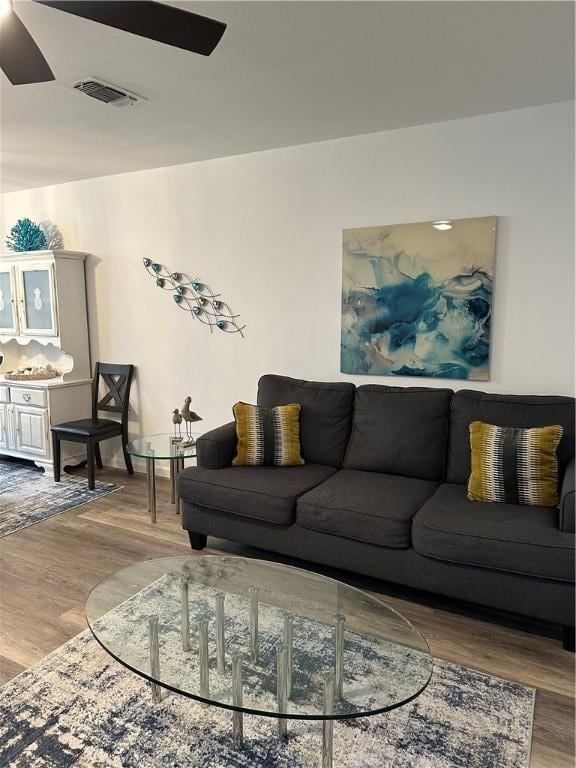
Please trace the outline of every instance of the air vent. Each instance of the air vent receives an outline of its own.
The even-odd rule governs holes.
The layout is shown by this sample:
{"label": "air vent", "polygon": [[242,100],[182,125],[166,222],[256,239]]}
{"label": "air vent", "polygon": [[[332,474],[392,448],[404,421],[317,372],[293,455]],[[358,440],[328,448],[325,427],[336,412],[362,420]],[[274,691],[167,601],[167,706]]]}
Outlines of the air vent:
{"label": "air vent", "polygon": [[106,104],[110,104],[118,107],[132,105],[144,100],[144,98],[119,87],[94,78],[90,78],[76,82],[70,86],[77,91]]}

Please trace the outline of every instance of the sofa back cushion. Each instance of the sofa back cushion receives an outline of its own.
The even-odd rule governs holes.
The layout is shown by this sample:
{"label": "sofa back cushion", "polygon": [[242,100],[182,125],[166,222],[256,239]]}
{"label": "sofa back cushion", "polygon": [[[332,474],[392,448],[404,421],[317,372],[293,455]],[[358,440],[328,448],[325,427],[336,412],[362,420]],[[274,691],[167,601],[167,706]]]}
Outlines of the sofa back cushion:
{"label": "sofa back cushion", "polygon": [[453,392],[449,389],[364,385],[357,389],[355,399],[353,429],[344,461],[345,468],[389,473],[430,480],[440,480],[444,478],[450,404]]}
{"label": "sofa back cushion", "polygon": [[558,476],[561,483],[568,460],[574,455],[574,421],[575,415],[574,398],[558,396],[513,395],[489,394],[478,391],[462,390],[454,394],[451,408],[447,474],[447,482],[464,484],[468,482],[471,470],[471,454],[469,425],[476,420],[497,426],[527,429],[555,425],[563,426],[563,435],[558,448]]}
{"label": "sofa back cushion", "polygon": [[306,462],[341,468],[351,426],[355,386],[346,382],[329,383],[306,381],[278,375],[265,375],[260,379],[258,389],[258,406],[268,408],[297,402],[301,406],[300,425],[300,435],[302,455]]}

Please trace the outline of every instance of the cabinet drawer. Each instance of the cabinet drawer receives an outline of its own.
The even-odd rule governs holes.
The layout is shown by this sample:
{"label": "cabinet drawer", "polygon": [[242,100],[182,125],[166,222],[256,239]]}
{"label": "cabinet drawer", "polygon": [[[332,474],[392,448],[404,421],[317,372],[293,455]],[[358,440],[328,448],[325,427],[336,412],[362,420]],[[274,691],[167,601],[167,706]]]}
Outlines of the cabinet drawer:
{"label": "cabinet drawer", "polygon": [[46,407],[47,403],[46,392],[42,390],[19,388],[10,387],[10,398],[12,403],[22,405],[30,405]]}
{"label": "cabinet drawer", "polygon": [[0,386],[0,402],[10,402],[10,392],[8,387],[6,386]]}

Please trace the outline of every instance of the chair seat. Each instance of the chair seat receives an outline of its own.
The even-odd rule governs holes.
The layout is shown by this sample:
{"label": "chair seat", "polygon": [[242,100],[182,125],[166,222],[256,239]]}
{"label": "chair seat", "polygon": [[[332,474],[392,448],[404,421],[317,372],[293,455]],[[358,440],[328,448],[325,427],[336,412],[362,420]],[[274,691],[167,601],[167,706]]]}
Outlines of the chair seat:
{"label": "chair seat", "polygon": [[108,419],[83,419],[59,424],[52,426],[52,431],[63,435],[65,434],[77,436],[94,437],[107,435],[122,434],[122,426],[120,422]]}
{"label": "chair seat", "polygon": [[288,467],[266,466],[246,466],[230,467],[216,470],[197,467],[185,468],[178,476],[178,493],[181,499],[197,505],[278,525],[287,525],[293,523],[297,498],[332,475],[336,470],[332,467],[310,464],[300,466]]}
{"label": "chair seat", "polygon": [[344,469],[338,472],[320,485],[299,498],[297,505],[297,524],[303,528],[385,547],[408,548],[411,542],[412,517],[437,488],[437,482],[370,471]]}
{"label": "chair seat", "polygon": [[470,501],[467,497],[466,487],[458,484],[443,484],[414,517],[412,536],[414,549],[420,554],[437,559],[521,574],[572,582],[574,573],[574,559],[573,536],[557,528],[558,509],[546,507]]}

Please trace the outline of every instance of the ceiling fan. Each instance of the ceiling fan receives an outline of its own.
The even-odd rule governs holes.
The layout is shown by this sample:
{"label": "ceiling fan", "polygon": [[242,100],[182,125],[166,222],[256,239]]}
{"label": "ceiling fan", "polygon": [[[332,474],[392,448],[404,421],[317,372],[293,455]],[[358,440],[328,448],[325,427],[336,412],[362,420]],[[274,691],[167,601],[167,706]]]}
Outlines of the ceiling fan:
{"label": "ceiling fan", "polygon": [[[40,3],[71,14],[168,45],[206,56],[211,54],[220,40],[226,28],[226,24],[176,7],[149,0],[33,0]],[[36,43],[14,10],[12,0],[0,0],[0,66],[11,83],[15,85],[45,82],[55,79],[53,72]]]}

